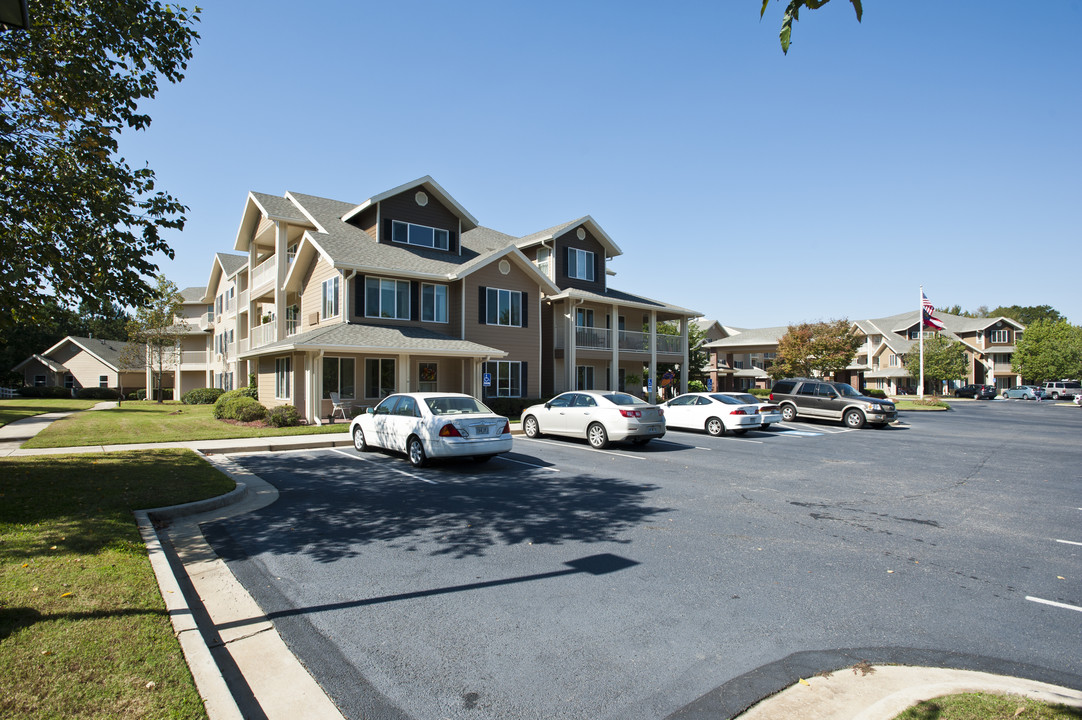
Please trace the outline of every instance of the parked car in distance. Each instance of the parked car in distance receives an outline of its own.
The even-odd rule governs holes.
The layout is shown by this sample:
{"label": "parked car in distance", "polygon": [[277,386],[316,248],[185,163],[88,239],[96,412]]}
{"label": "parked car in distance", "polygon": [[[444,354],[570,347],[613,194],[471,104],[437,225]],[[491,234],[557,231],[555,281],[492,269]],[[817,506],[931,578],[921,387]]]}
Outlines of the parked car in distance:
{"label": "parked car in distance", "polygon": [[405,453],[411,465],[419,468],[431,458],[471,457],[482,463],[498,454],[511,451],[512,439],[508,418],[492,412],[489,408],[472,396],[460,393],[417,392],[393,394],[351,421],[350,432],[355,449],[363,452],[375,447]]}
{"label": "parked car in distance", "polygon": [[637,445],[643,445],[652,439],[664,437],[666,429],[664,410],[628,393],[613,391],[582,390],[565,392],[545,403],[531,406],[523,411],[521,418],[523,432],[529,439],[549,434],[586,439],[594,449],[606,448],[610,443],[627,440]]}
{"label": "parked car in distance", "polygon": [[729,395],[718,393],[695,392],[682,395],[664,403],[666,422],[669,427],[677,427],[696,430],[704,430],[712,436],[719,436],[729,431],[736,435],[742,435],[750,430],[761,426],[758,402],[747,403]]}
{"label": "parked car in distance", "polygon": [[782,418],[780,407],[778,405],[763,401],[750,393],[727,391],[721,393],[735,398],[745,403],[758,405],[760,421],[760,428],[764,430],[769,430],[771,424],[781,422]]}
{"label": "parked car in distance", "polygon": [[968,384],[955,390],[953,395],[960,398],[966,397],[976,399],[993,399],[996,395],[995,386],[989,385]]}
{"label": "parked car in distance", "polygon": [[1064,380],[1062,381],[1050,381],[1045,383],[1043,388],[1045,392],[1045,396],[1057,400],[1061,398],[1070,399],[1082,394],[1082,385],[1077,381],[1072,381]]}
{"label": "parked car in distance", "polygon": [[1038,400],[1044,397],[1044,390],[1040,387],[1028,385],[1022,385],[1007,389],[1002,392],[1002,397],[1012,399]]}
{"label": "parked car in distance", "polygon": [[882,426],[897,419],[897,410],[893,402],[864,396],[849,384],[810,378],[788,378],[774,383],[769,399],[780,406],[784,421],[791,421],[800,416],[836,420],[840,420],[850,428],[860,428],[867,424]]}

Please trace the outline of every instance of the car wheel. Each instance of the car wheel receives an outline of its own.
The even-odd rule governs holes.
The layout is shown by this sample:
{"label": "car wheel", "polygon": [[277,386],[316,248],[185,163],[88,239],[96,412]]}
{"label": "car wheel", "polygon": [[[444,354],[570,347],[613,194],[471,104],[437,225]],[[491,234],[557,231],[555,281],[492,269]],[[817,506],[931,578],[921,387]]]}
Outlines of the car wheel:
{"label": "car wheel", "polygon": [[355,426],[353,433],[353,444],[356,450],[362,452],[366,452],[371,449],[365,439],[362,429],[358,426]]}
{"label": "car wheel", "polygon": [[1001,396],[1002,396],[1003,399],[1008,399],[1009,397],[1009,396],[1008,392],[1004,391]]}
{"label": "car wheel", "polygon": [[705,428],[706,432],[710,435],[716,437],[723,435],[725,431],[724,425],[720,419],[715,417],[711,417],[706,421]]}
{"label": "car wheel", "polygon": [[407,442],[407,454],[410,464],[414,467],[423,467],[427,461],[427,457],[421,441],[417,436],[411,436]]}
{"label": "car wheel", "polygon": [[863,427],[865,423],[865,415],[859,410],[853,409],[846,412],[844,418],[845,423],[849,428],[858,429]]}
{"label": "car wheel", "polygon": [[1053,392],[1051,396],[1053,400],[1057,400],[1059,399],[1059,395],[1057,392]]}
{"label": "car wheel", "polygon": [[537,438],[541,436],[538,422],[534,416],[527,415],[522,421],[522,426],[524,434],[529,438]]}
{"label": "car wheel", "polygon": [[604,426],[599,423],[593,423],[587,427],[587,438],[590,445],[595,449],[602,449],[608,446],[608,436]]}
{"label": "car wheel", "polygon": [[797,412],[795,407],[791,405],[783,405],[781,411],[783,420],[788,421],[793,421],[797,416]]}

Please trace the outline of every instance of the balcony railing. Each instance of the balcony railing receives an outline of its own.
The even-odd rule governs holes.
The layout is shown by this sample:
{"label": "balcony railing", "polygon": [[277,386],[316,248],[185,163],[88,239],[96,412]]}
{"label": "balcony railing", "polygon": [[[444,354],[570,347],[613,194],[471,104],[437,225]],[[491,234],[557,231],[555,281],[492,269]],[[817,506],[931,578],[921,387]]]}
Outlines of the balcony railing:
{"label": "balcony railing", "polygon": [[276,256],[272,257],[255,267],[251,275],[251,282],[250,289],[254,289],[268,283],[273,282],[276,276]]}
{"label": "balcony railing", "polygon": [[250,337],[250,347],[253,348],[264,346],[276,340],[276,323],[270,322],[258,326],[252,329]]}
{"label": "balcony railing", "polygon": [[238,308],[242,313],[248,309],[249,301],[249,290],[242,290],[238,296]]}
{"label": "balcony railing", "polygon": [[182,365],[204,365],[208,363],[208,352],[205,350],[199,350],[195,351],[180,351],[180,361]]}
{"label": "balcony railing", "polygon": [[[612,350],[613,330],[605,328],[578,326],[576,330],[576,348],[587,350]],[[650,337],[648,333],[621,330],[616,332],[619,353],[650,353]],[[684,345],[682,337],[678,336],[657,334],[657,353],[670,354],[682,354]],[[556,340],[556,348],[564,348],[563,334],[558,334]]]}
{"label": "balcony railing", "polygon": [[211,311],[203,314],[199,318],[198,323],[200,330],[205,331],[211,328],[214,324],[214,315]]}

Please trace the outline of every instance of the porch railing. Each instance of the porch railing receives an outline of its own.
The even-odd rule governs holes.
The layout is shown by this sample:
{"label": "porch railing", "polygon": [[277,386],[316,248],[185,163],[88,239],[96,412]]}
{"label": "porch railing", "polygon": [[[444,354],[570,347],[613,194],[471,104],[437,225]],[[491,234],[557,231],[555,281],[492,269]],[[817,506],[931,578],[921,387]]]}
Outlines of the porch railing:
{"label": "porch railing", "polygon": [[252,329],[250,336],[250,347],[254,348],[266,345],[276,340],[276,324],[272,322],[258,325]]}
{"label": "porch railing", "polygon": [[276,275],[276,256],[272,256],[254,268],[251,275],[250,289],[254,289],[259,287],[274,280]]}
{"label": "porch railing", "polygon": [[[597,350],[612,350],[613,330],[605,328],[578,326],[575,332],[576,349]],[[615,333],[620,353],[650,353],[650,338],[648,333],[620,330]],[[679,336],[656,334],[658,354],[681,354],[683,350],[683,339]],[[562,334],[557,334],[555,347],[563,349],[565,342]]]}

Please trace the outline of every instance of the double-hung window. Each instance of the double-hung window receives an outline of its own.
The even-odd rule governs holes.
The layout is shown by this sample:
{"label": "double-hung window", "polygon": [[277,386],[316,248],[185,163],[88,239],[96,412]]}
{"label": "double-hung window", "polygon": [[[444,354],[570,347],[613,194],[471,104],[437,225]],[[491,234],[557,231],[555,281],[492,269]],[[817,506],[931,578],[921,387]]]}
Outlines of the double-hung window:
{"label": "double-hung window", "polygon": [[395,360],[391,358],[384,359],[376,358],[365,359],[365,398],[382,398],[395,392],[395,377],[396,371]]}
{"label": "double-hung window", "polygon": [[591,281],[595,280],[594,263],[594,252],[572,248],[568,248],[568,252],[567,273],[569,278]]}
{"label": "double-hung window", "polygon": [[275,399],[290,399],[291,357],[275,358]]}
{"label": "double-hung window", "polygon": [[408,244],[423,247],[445,250],[449,249],[450,234],[448,230],[441,229],[400,221],[392,221],[392,241],[396,243]]}
{"label": "double-hung window", "polygon": [[341,398],[355,399],[355,362],[354,358],[324,357],[323,362],[323,399],[330,399],[330,393],[334,392],[339,394]]}
{"label": "double-hung window", "polygon": [[522,326],[522,292],[492,288],[488,288],[486,302],[487,324],[518,327]]}
{"label": "double-hung window", "polygon": [[421,321],[448,323],[448,289],[446,285],[440,285],[421,283]]}
{"label": "double-hung window", "polygon": [[991,332],[990,341],[992,343],[1010,343],[1010,330],[995,330]]}
{"label": "double-hung window", "polygon": [[366,298],[365,313],[367,317],[374,317],[406,320],[410,320],[410,283],[406,281],[375,277],[367,277],[365,281],[366,289]]}
{"label": "double-hung window", "polygon": [[340,279],[336,274],[334,277],[324,281],[322,284],[322,308],[321,319],[337,317],[339,314]]}
{"label": "double-hung window", "polygon": [[491,361],[484,364],[483,372],[491,374],[491,386],[486,389],[485,396],[490,397],[522,397],[522,363],[518,361]]}

